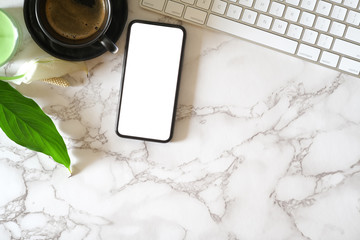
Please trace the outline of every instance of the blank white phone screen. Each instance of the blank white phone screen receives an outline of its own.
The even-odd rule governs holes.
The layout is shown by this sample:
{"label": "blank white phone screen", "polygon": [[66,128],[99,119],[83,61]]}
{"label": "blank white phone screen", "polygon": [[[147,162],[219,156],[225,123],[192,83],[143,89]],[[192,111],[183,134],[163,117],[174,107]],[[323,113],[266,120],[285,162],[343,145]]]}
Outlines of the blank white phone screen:
{"label": "blank white phone screen", "polygon": [[180,65],[183,43],[184,33],[182,29],[174,27],[155,25],[140,22],[136,22],[131,25],[125,69],[123,79],[122,92],[118,124],[118,131],[120,135],[163,141],[168,141],[171,136],[171,132]]}

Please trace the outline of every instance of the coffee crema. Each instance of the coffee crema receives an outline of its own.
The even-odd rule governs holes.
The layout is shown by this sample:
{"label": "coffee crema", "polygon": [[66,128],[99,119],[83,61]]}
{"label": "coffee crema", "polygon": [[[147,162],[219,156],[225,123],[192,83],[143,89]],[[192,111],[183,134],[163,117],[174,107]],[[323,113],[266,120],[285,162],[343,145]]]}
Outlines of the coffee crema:
{"label": "coffee crema", "polygon": [[80,40],[88,38],[94,35],[99,29],[103,28],[105,23],[106,11],[106,7],[105,0],[91,0],[91,4],[81,3],[84,1],[74,0],[46,0],[45,9],[46,17],[49,24],[54,31],[58,34],[68,39],[73,40]]}

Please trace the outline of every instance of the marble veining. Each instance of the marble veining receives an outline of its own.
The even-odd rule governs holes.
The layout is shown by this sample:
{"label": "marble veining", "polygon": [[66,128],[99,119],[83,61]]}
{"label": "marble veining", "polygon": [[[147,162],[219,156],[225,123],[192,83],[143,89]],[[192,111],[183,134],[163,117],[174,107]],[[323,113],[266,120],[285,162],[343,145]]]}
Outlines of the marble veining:
{"label": "marble veining", "polygon": [[[24,94],[34,99],[54,121],[67,144],[72,162],[73,175],[46,156],[18,146],[0,132],[0,239],[75,239],[90,240],[133,239],[280,240],[360,240],[360,83],[359,79],[290,57],[223,34],[202,29],[142,10],[135,1],[129,1],[129,19],[141,19],[182,24],[188,32],[173,141],[167,144],[121,139],[115,133],[115,128],[125,41],[125,33],[118,42],[119,54],[107,54],[87,62],[89,70],[88,75],[74,74],[68,76],[72,86],[63,88],[39,82],[15,87]],[[22,1],[0,3],[0,7],[21,6]]]}

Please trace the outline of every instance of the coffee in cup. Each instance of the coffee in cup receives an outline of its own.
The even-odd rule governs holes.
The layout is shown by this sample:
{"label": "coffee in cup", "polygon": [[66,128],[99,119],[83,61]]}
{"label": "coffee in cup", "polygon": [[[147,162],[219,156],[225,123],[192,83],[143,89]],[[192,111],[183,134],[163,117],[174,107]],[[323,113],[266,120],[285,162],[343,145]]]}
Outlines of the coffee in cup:
{"label": "coffee in cup", "polygon": [[50,40],[60,45],[71,48],[85,47],[99,41],[105,48],[111,52],[116,53],[118,49],[117,47],[105,34],[111,22],[111,4],[110,0],[36,0],[35,4],[36,17],[41,29]]}
{"label": "coffee in cup", "polygon": [[54,31],[60,35],[68,39],[77,41],[88,38],[94,35],[100,29],[106,24],[106,6],[104,0],[97,0],[89,1],[82,3],[80,1],[66,0],[47,0],[45,7],[46,18],[48,22]]}

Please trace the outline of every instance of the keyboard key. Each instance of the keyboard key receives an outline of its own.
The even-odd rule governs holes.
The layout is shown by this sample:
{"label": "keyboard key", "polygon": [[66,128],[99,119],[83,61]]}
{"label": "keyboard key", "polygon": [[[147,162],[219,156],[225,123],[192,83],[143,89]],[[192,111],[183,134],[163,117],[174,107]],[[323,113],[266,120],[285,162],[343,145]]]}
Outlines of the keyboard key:
{"label": "keyboard key", "polygon": [[142,5],[143,5],[147,7],[149,7],[156,10],[162,11],[163,8],[165,3],[165,0],[144,0],[142,1]]}
{"label": "keyboard key", "polygon": [[285,5],[275,2],[272,2],[269,13],[275,16],[281,17],[283,14],[285,7]]}
{"label": "keyboard key", "polygon": [[190,4],[194,4],[195,0],[180,0],[183,2]]}
{"label": "keyboard key", "polygon": [[316,20],[315,25],[314,27],[319,30],[326,32],[328,31],[330,24],[330,20],[322,17],[318,17]]}
{"label": "keyboard key", "polygon": [[339,56],[335,54],[334,54],[326,51],[325,50],[322,54],[320,61],[320,63],[333,67],[336,67],[339,60]]}
{"label": "keyboard key", "polygon": [[360,45],[356,45],[352,43],[348,42],[338,39],[336,39],[333,46],[332,50],[342,54],[348,55],[349,56],[360,60]]}
{"label": "keyboard key", "polygon": [[255,3],[254,8],[260,11],[266,12],[268,9],[270,2],[270,0],[257,0]]}
{"label": "keyboard key", "polygon": [[227,3],[223,1],[219,0],[214,0],[213,6],[212,7],[212,11],[215,12],[219,14],[224,14],[227,6]]}
{"label": "keyboard key", "polygon": [[297,8],[288,7],[285,14],[285,19],[295,22],[297,22],[298,19],[300,14],[300,10],[296,9]]}
{"label": "keyboard key", "polygon": [[266,15],[260,14],[259,18],[258,19],[257,26],[261,27],[265,29],[270,29],[270,28],[273,18]]}
{"label": "keyboard key", "polygon": [[354,27],[349,26],[345,35],[345,39],[346,38],[355,42],[360,43],[360,29],[352,28]]}
{"label": "keyboard key", "polygon": [[288,23],[284,21],[277,19],[275,19],[272,29],[274,31],[281,34],[284,34],[286,30]]}
{"label": "keyboard key", "polygon": [[344,5],[348,6],[352,8],[356,8],[359,2],[358,0],[344,0]]}
{"label": "keyboard key", "polygon": [[245,10],[243,14],[242,19],[242,20],[247,23],[254,24],[256,20],[257,14],[256,12],[246,9]]}
{"label": "keyboard key", "polygon": [[274,48],[281,51],[294,54],[296,50],[298,43],[295,41],[270,33],[236,22],[211,14],[210,13],[207,25],[210,27],[219,30],[225,31],[236,36],[264,45],[270,47]]}
{"label": "keyboard key", "polygon": [[206,19],[207,13],[198,9],[196,9],[191,7],[187,7],[184,17],[186,19],[194,22],[200,24],[204,24]]}
{"label": "keyboard key", "polygon": [[253,3],[253,0],[239,0],[239,4],[249,7],[251,7]]}
{"label": "keyboard key", "polygon": [[320,35],[317,45],[324,48],[328,49],[330,48],[333,41],[333,37],[323,34],[320,34]]}
{"label": "keyboard key", "polygon": [[315,5],[317,0],[303,0],[301,6],[303,8],[311,11],[314,10]]}
{"label": "keyboard key", "polygon": [[330,29],[330,33],[340,37],[342,37],[344,33],[346,25],[345,27],[345,25],[334,21],[334,23],[333,21]]}
{"label": "keyboard key", "polygon": [[347,11],[347,9],[339,6],[334,6],[331,16],[332,17],[341,21],[343,21],[345,18]]}
{"label": "keyboard key", "polygon": [[339,67],[339,69],[343,70],[347,72],[352,73],[356,75],[359,75],[360,71],[360,62],[355,61],[344,57],[341,60]]}
{"label": "keyboard key", "polygon": [[349,11],[348,16],[347,14],[346,22],[347,22],[356,26],[359,26],[360,22],[360,14],[359,12],[351,11],[353,10]]}
{"label": "keyboard key", "polygon": [[176,2],[170,1],[169,1],[166,7],[165,12],[175,16],[181,17],[184,9],[184,5]]}
{"label": "keyboard key", "polygon": [[212,1],[213,0],[199,0],[196,5],[201,8],[206,9],[206,10],[209,9],[210,5]]}
{"label": "keyboard key", "polygon": [[300,0],[286,0],[286,3],[293,4],[291,5],[298,6],[300,1]]}
{"label": "keyboard key", "polygon": [[313,14],[311,14],[307,12],[303,12],[300,19],[300,24],[302,24],[309,27],[312,27],[315,19],[315,15]]}
{"label": "keyboard key", "polygon": [[305,44],[300,44],[297,55],[313,61],[317,61],[319,57],[320,51],[319,49],[309,46]]}
{"label": "keyboard key", "polygon": [[311,44],[314,44],[316,41],[318,34],[317,32],[309,29],[305,29],[302,39],[304,41]]}
{"label": "keyboard key", "polygon": [[328,16],[330,12],[332,5],[333,4],[323,1],[319,1],[318,5],[316,9],[316,12],[320,14]]}
{"label": "keyboard key", "polygon": [[238,6],[231,4],[230,5],[227,12],[227,16],[233,18],[237,20],[239,19],[242,11],[242,8]]}
{"label": "keyboard key", "polygon": [[292,24],[290,24],[287,34],[288,36],[296,39],[300,39],[301,33],[302,35],[303,28],[299,26]]}

